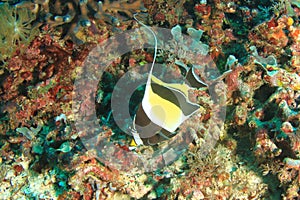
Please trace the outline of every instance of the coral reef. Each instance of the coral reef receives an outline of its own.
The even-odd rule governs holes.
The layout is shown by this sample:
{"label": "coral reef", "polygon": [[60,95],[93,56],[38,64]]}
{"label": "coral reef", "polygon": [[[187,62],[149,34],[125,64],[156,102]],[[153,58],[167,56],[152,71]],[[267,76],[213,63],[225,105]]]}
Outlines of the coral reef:
{"label": "coral reef", "polygon": [[[198,1],[145,0],[127,1],[59,1],[24,1],[14,0],[0,2],[0,61],[6,66],[0,69],[0,182],[0,199],[7,199],[282,199],[298,199],[300,195],[300,29],[299,23],[300,6],[297,0],[251,1],[228,0]],[[132,82],[141,79],[138,68],[153,61],[153,48],[149,47],[135,50],[115,59],[105,71],[96,91],[96,106],[87,100],[80,102],[79,107],[72,107],[75,78],[85,69],[82,65],[94,47],[117,33],[135,28],[140,25],[132,18],[134,13],[147,10],[148,15],[139,14],[138,19],[148,25],[170,29],[169,37],[175,39],[174,43],[160,43],[165,49],[159,49],[156,62],[162,65],[166,77],[173,81],[191,69],[201,78],[202,85],[190,91],[190,97],[201,106],[200,113],[183,123],[179,130],[178,138],[188,144],[183,148],[177,148],[174,141],[162,143],[152,147],[130,147],[131,137],[124,134],[114,121],[116,117],[112,116],[111,105],[112,91],[118,81],[129,71]],[[97,137],[97,144],[104,140],[120,150],[110,153],[130,167],[135,160],[128,160],[125,154],[129,151],[135,155],[145,155],[157,158],[147,165],[159,166],[156,170],[144,172],[138,169],[122,170],[114,168],[99,158],[99,152],[110,151],[108,146],[100,146],[101,150],[86,147],[80,137]],[[74,122],[78,112],[89,113],[96,109],[100,129],[91,135],[86,131],[77,131]],[[130,101],[130,112],[133,116],[134,107],[140,101],[143,91],[141,86]],[[226,113],[224,127],[217,125],[221,122],[218,115],[226,105]],[[221,73],[215,73],[206,68],[213,60]],[[154,157],[157,149],[163,149],[163,155]],[[138,46],[138,37],[127,45]],[[185,32],[192,39],[190,44],[183,37]],[[116,47],[123,45],[119,40],[109,45]],[[92,68],[96,66],[98,55],[89,55],[94,57]],[[201,61],[204,65],[192,66],[193,61]],[[82,90],[93,86],[88,85],[79,85]],[[150,45],[153,38],[145,33]],[[104,57],[108,60],[114,56],[107,53]],[[216,104],[213,94],[220,99]],[[165,35],[157,34],[158,40]],[[82,92],[84,98],[90,94]],[[189,134],[182,136],[183,131]],[[82,77],[90,79],[95,77]]]}

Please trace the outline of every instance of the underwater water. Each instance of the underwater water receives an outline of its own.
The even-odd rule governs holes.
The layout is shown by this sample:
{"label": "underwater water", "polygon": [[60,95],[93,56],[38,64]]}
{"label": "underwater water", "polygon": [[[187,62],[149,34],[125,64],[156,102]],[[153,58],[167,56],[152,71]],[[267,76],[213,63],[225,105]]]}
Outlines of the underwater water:
{"label": "underwater water", "polygon": [[93,1],[53,0],[45,1],[0,0],[0,199],[121,199],[189,199],[193,200],[258,199],[300,199],[300,0],[245,1],[241,0],[185,0],[181,1],[165,0]]}

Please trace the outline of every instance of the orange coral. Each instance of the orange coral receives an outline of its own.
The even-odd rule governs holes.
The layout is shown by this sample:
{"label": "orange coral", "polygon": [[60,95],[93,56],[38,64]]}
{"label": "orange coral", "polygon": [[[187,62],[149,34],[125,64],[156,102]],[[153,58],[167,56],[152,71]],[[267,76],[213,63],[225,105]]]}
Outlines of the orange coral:
{"label": "orange coral", "polygon": [[270,34],[267,35],[267,38],[270,43],[276,45],[280,47],[284,47],[286,46],[288,42],[288,38],[282,29],[277,29],[273,30],[275,31],[271,30]]}

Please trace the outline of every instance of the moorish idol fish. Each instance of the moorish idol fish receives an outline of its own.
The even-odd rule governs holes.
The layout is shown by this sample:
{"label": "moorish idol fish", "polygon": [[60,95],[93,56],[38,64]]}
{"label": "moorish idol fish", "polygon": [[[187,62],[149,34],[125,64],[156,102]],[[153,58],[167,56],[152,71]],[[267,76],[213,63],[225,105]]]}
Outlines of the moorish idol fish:
{"label": "moorish idol fish", "polygon": [[[185,83],[167,83],[159,79],[153,75],[153,70],[157,52],[157,39],[153,31],[143,23],[136,19],[134,14],[135,20],[139,22],[143,26],[153,34],[155,45],[154,57],[148,77],[143,98],[141,103],[138,108],[133,120],[132,130],[131,131],[133,138],[130,145],[132,146],[143,145],[153,145],[170,138],[176,135],[176,129],[187,119],[199,110],[200,106],[197,104],[190,101],[188,97],[188,92],[191,87]],[[194,74],[194,71],[192,71],[188,73]]]}

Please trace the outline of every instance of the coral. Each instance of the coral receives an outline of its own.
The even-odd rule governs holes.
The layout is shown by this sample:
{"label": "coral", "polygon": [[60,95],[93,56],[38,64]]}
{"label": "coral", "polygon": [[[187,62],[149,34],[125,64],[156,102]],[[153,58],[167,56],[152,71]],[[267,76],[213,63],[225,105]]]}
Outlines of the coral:
{"label": "coral", "polygon": [[300,8],[299,2],[296,0],[287,0],[289,1],[277,0],[279,1],[274,1],[276,2],[273,6],[272,8],[274,12],[276,15],[283,14],[287,14],[289,16],[295,16],[297,15],[297,11],[296,13],[293,7],[295,7],[293,6]]}
{"label": "coral", "polygon": [[[111,198],[111,196],[108,196],[105,191],[107,187],[107,189],[111,189],[113,191],[112,192],[117,189],[113,189],[111,188],[119,187],[121,187],[116,185],[112,186],[112,183],[108,183],[111,182],[116,181],[117,179],[118,174],[116,173],[111,172],[107,169],[98,164],[97,164],[94,159],[94,165],[92,160],[90,163],[89,163],[82,166],[79,166],[75,168],[77,172],[75,175],[70,178],[69,183],[75,191],[82,195],[84,199],[87,199],[92,197],[94,192],[95,192],[96,191],[98,198],[102,199],[105,198]],[[96,185],[98,187],[94,190],[92,187],[92,185]],[[118,184],[122,184],[119,181]]]}
{"label": "coral", "polygon": [[186,1],[182,1],[174,2],[170,1],[167,5],[164,1],[158,1],[154,4],[149,1],[145,1],[145,6],[147,9],[150,16],[149,23],[152,24],[158,24],[161,26],[170,28],[178,24],[187,24],[187,26],[190,26],[193,22],[193,20],[188,14],[184,8],[184,5]]}
{"label": "coral", "polygon": [[24,1],[14,4],[14,7],[21,8],[27,7],[28,8],[33,8],[32,11],[37,13],[39,19],[35,22],[40,26],[45,26],[45,30],[54,30],[51,28],[61,28],[63,29],[60,36],[66,39],[72,39],[75,43],[80,44],[84,42],[89,41],[87,33],[93,34],[98,33],[96,26],[96,22],[98,24],[108,23],[114,26],[120,26],[119,20],[116,16],[121,11],[131,18],[133,13],[143,11],[145,10],[141,0],[133,1],[135,2],[113,1],[106,0],[102,1],[89,0],[85,1],[54,1],[56,2],[42,0],[33,2],[29,1]]}
{"label": "coral", "polygon": [[288,27],[289,33],[290,38],[291,36],[292,41],[291,48],[290,48],[292,52],[292,57],[290,63],[290,67],[289,65],[290,70],[298,74],[299,76],[300,72],[300,51],[299,47],[300,39],[300,27],[298,26],[294,26],[294,24]]}
{"label": "coral", "polygon": [[285,29],[287,25],[281,21],[286,17],[282,16],[284,17],[278,19],[272,18],[270,20],[260,24],[252,29],[248,36],[248,37],[250,41],[251,45],[255,45],[258,48],[263,48],[265,55],[273,53],[274,55],[278,55],[281,54],[283,49],[287,46],[288,42],[288,38],[284,30]]}
{"label": "coral", "polygon": [[11,198],[18,199],[22,199],[26,197],[29,198],[50,199],[56,196],[56,192],[53,187],[48,187],[55,183],[56,174],[51,171],[46,170],[42,173],[38,173],[34,171],[29,168],[30,159],[23,155],[19,157],[15,157],[15,165],[5,164],[7,163],[1,163],[1,172],[4,173],[0,177],[2,183],[0,190],[0,199],[7,199]]}
{"label": "coral", "polygon": [[[245,111],[242,115],[237,112],[233,113],[233,124],[241,127],[238,130],[245,132],[244,128],[252,130],[254,133],[255,144],[253,150],[257,160],[263,167],[267,165],[272,165],[272,162],[278,162],[278,159],[284,158],[285,168],[272,170],[274,174],[278,174],[280,182],[285,184],[286,192],[286,197],[289,198],[295,189],[295,184],[298,177],[296,173],[298,169],[297,160],[299,156],[299,137],[297,133],[299,125],[299,110],[294,106],[298,104],[295,101],[299,92],[299,76],[295,73],[291,73],[284,69],[280,68],[274,57],[270,56],[264,57],[258,56],[257,52],[254,52],[248,67],[239,65],[239,68],[244,67],[244,72],[238,70],[236,74],[234,69],[232,74],[226,78],[237,78],[234,87],[238,92],[237,99],[232,101],[235,106],[235,112],[242,107]],[[262,71],[258,73],[256,67],[261,67],[264,75],[262,75]],[[240,79],[245,71],[248,78]],[[229,94],[234,98],[237,93],[234,92]],[[285,169],[291,169],[296,172],[285,171]],[[227,80],[227,83],[233,85],[232,81]],[[242,118],[243,123],[239,123]],[[234,120],[238,117],[238,121]]]}
{"label": "coral", "polygon": [[14,54],[18,46],[19,51],[20,50],[28,45],[33,40],[35,36],[37,36],[39,32],[37,27],[32,26],[32,22],[36,19],[36,15],[26,8],[16,8],[12,6],[7,3],[0,3],[0,16],[1,20],[0,27],[0,61],[4,61]]}
{"label": "coral", "polygon": [[[27,1],[11,0],[0,4],[1,16],[0,30],[1,42],[0,49],[1,59],[7,64],[0,71],[0,179],[0,199],[198,199],[299,199],[300,142],[299,121],[300,117],[299,4],[296,0],[282,1],[204,1],[139,1],[73,1]],[[131,137],[126,135],[115,125],[110,106],[111,92],[117,81],[130,70],[128,83],[143,78],[138,72],[139,65],[143,73],[148,71],[145,64],[153,61],[153,50],[149,48],[139,49],[116,58],[106,70],[99,84],[95,104],[86,100],[89,94],[85,89],[94,87],[88,84],[77,86],[83,90],[83,100],[79,106],[72,108],[73,84],[77,74],[83,72],[82,64],[95,45],[102,42],[119,31],[126,31],[139,25],[132,18],[133,13],[144,10],[143,3],[148,10],[148,15],[138,15],[145,24],[171,29],[170,36],[157,34],[158,41],[165,37],[173,38],[172,42],[160,42],[165,49],[159,50],[157,60],[169,80],[174,81],[192,67],[204,84],[190,91],[190,98],[201,105],[200,112],[181,125],[177,137],[188,145],[181,149],[173,140],[151,147],[136,147],[134,151],[129,146]],[[77,132],[73,122],[79,111],[89,114],[96,109],[101,130],[95,132],[97,145],[104,140],[110,141],[112,147],[118,147],[118,151],[109,147],[86,150],[80,137],[88,136],[88,130]],[[149,160],[145,165],[158,169],[145,173],[138,169],[124,171],[113,168],[107,163],[114,157],[130,168],[136,162],[127,158],[126,153],[131,151],[135,155],[146,155]],[[142,95],[143,90],[139,88],[129,106],[134,108]],[[212,57],[223,74],[216,73],[216,68],[210,71],[206,68],[212,61],[208,55]],[[226,105],[227,109],[224,127],[218,125],[222,122],[218,115]],[[99,153],[109,151],[113,157],[99,160]],[[103,48],[119,47],[121,41],[114,41]],[[128,45],[138,47],[137,40],[129,40]],[[154,153],[156,149],[163,149],[162,154],[158,156]],[[152,37],[144,33],[146,40],[152,43]],[[211,92],[220,99],[217,106]],[[93,55],[93,63],[98,63],[98,55]],[[185,32],[192,40],[187,42],[184,38]],[[108,60],[115,55],[104,54]],[[203,65],[191,65],[200,61]],[[87,119],[81,122],[88,124]],[[213,83],[209,88],[207,83]],[[92,63],[91,68],[97,65]]]}
{"label": "coral", "polygon": [[[259,176],[255,175],[256,171],[249,171],[246,166],[238,166],[234,163],[238,162],[239,158],[233,155],[231,150],[230,152],[225,146],[219,145],[211,152],[211,154],[205,158],[201,157],[201,152],[193,151],[187,152],[187,162],[191,168],[191,170],[186,178],[182,178],[183,184],[180,188],[182,190],[183,198],[194,196],[196,191],[200,191],[203,193],[204,199],[225,199],[232,198],[234,199],[239,198],[243,199],[268,197],[267,187]],[[192,197],[192,199],[197,199],[196,197]]]}
{"label": "coral", "polygon": [[[11,73],[6,77],[4,77],[5,82],[1,88],[1,100],[5,102],[12,102],[5,105],[11,105],[15,104],[22,105],[22,107],[17,106],[13,108],[15,110],[10,112],[10,118],[15,124],[11,124],[14,130],[19,123],[25,124],[32,118],[37,110],[45,109],[44,115],[48,112],[52,112],[55,106],[60,106],[59,102],[55,103],[57,98],[58,99],[62,98],[66,102],[72,98],[70,92],[73,86],[68,86],[71,81],[71,77],[63,79],[58,78],[60,75],[72,70],[72,65],[68,68],[64,68],[65,64],[69,62],[71,54],[67,49],[58,46],[58,43],[53,43],[46,35],[43,39],[37,38],[32,43],[24,52],[22,56],[16,56],[12,58],[6,67]],[[65,114],[71,114],[67,104],[65,104],[64,108],[56,109],[58,113],[55,115],[60,115],[64,109]],[[57,55],[53,58],[52,53]],[[42,44],[45,48],[41,49]],[[36,118],[42,117],[37,115]],[[18,98],[14,99],[18,94]],[[50,65],[48,61],[52,63]],[[24,88],[21,91],[20,88]]]}
{"label": "coral", "polygon": [[299,192],[300,186],[299,188],[300,180],[300,160],[298,160],[290,158],[285,158],[284,161],[284,166],[283,168],[279,170],[278,177],[281,183],[284,187],[287,187],[286,193],[284,197],[284,199],[289,199],[298,198],[299,196]]}

